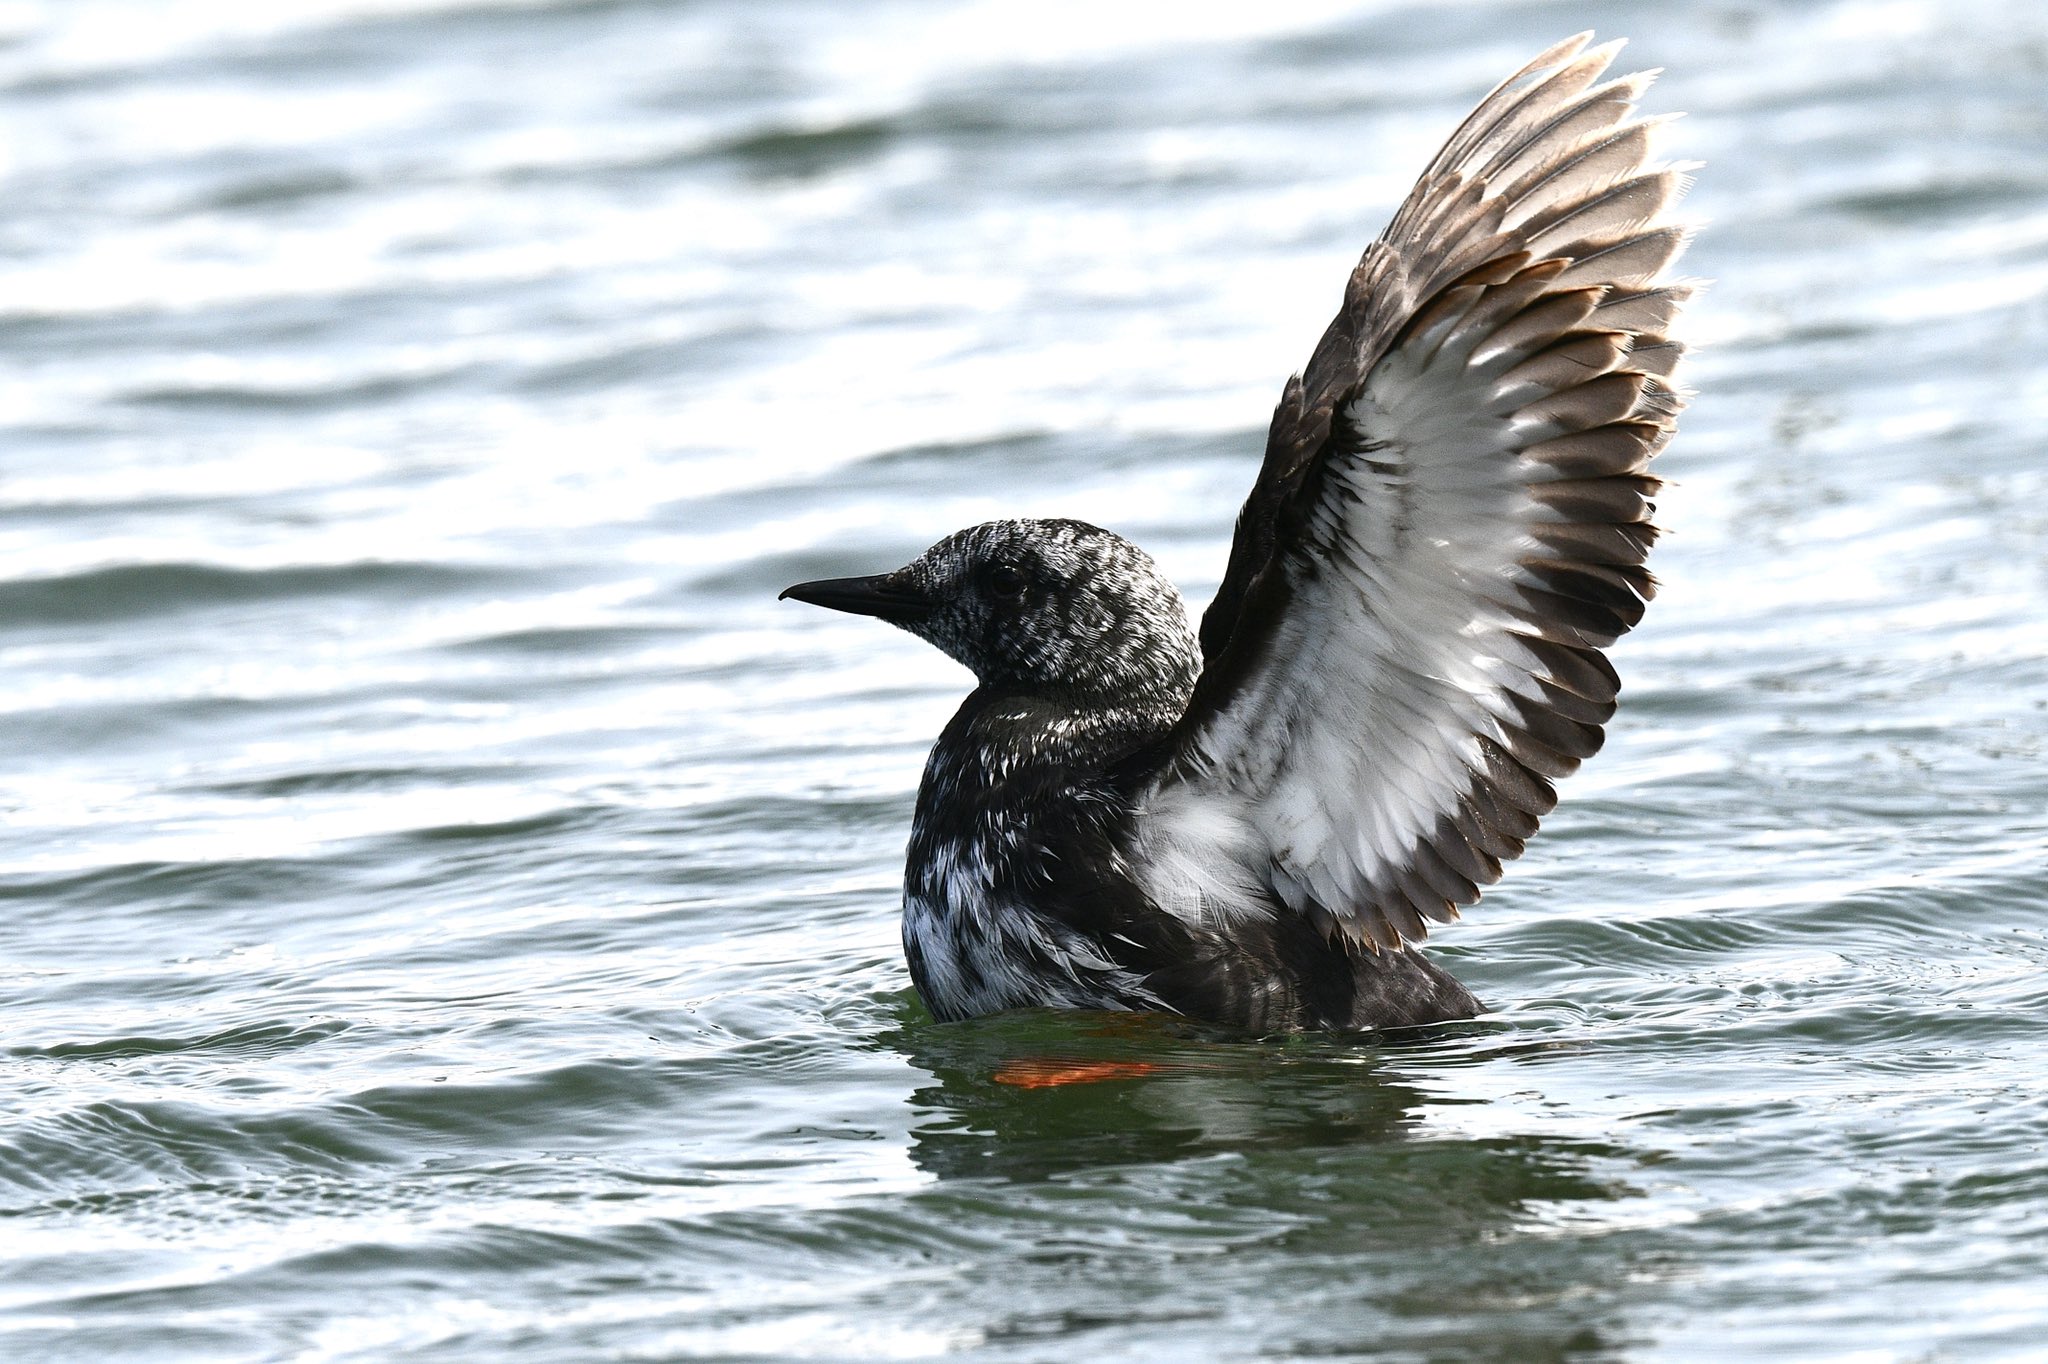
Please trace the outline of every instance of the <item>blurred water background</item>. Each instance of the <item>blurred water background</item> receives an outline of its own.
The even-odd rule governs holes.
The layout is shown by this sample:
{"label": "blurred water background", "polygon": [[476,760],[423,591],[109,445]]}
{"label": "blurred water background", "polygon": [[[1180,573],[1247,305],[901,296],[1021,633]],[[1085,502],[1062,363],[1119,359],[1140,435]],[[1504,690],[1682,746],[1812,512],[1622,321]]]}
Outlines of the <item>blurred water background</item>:
{"label": "blurred water background", "polygon": [[[299,0],[0,0],[0,1357],[54,1360],[1155,1359],[2022,1359],[2048,1342],[2048,458],[2048,8],[2031,1],[1153,5],[1031,0]],[[1649,107],[1689,110],[1673,149],[1701,160],[1697,405],[1666,458],[1664,596],[1617,655],[1628,689],[1610,740],[1509,879],[1436,949],[1499,1012],[1420,1041],[1243,1043],[1061,1016],[933,1026],[909,993],[895,934],[901,850],[923,751],[966,686],[965,674],[907,635],[773,600],[793,580],[893,566],[952,528],[1000,514],[1073,514],[1145,543],[1199,603],[1213,589],[1273,400],[1333,309],[1344,275],[1438,141],[1482,90],[1549,42],[1585,27],[1635,37],[1622,67],[1666,66]],[[1145,1062],[1119,1079],[1038,1089],[1002,1082],[1045,1058]]]}

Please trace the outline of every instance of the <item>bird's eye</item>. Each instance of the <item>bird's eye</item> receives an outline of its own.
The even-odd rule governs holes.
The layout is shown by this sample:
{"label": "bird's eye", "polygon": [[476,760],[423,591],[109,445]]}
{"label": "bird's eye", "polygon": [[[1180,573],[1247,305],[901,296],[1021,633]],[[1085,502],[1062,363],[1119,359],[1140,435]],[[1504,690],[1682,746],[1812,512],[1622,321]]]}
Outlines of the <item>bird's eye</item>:
{"label": "bird's eye", "polygon": [[1026,585],[1026,578],[1020,570],[1010,564],[998,564],[989,571],[988,582],[991,588],[999,595],[1006,597],[1014,597],[1022,594]]}

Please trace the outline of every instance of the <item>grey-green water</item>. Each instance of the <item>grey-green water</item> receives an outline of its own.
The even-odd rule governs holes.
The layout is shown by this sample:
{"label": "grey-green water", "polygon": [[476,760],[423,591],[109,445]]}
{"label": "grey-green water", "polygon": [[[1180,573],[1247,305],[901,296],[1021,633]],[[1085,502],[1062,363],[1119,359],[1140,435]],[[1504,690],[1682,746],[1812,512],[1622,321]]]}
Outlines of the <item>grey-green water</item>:
{"label": "grey-green water", "polygon": [[[1156,5],[979,2],[30,0],[0,6],[0,1349],[6,1359],[529,1360],[748,1358],[2021,1359],[2048,1351],[2048,212],[2048,10],[2030,2]],[[1617,656],[1629,690],[1611,737],[1520,866],[1436,949],[1498,1012],[1419,1041],[1245,1043],[1074,1016],[933,1026],[909,994],[894,935],[900,852],[922,755],[966,678],[908,636],[773,602],[789,581],[894,564],[949,529],[1000,513],[1075,514],[1139,539],[1200,599],[1214,584],[1273,398],[1333,308],[1343,275],[1437,141],[1486,84],[1584,26],[1636,36],[1626,63],[1668,67],[1651,106],[1689,110],[1676,150],[1701,159],[1697,405],[1666,459],[1664,595]],[[1021,1087],[1018,1068],[1072,1059],[1144,1062],[1100,1083]]]}

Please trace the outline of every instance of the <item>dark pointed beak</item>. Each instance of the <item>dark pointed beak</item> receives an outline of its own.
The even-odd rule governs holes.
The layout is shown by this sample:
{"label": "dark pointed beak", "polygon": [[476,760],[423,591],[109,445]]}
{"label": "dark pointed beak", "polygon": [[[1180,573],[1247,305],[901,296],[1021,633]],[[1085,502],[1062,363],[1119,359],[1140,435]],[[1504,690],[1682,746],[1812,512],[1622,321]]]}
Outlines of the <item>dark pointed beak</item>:
{"label": "dark pointed beak", "polygon": [[784,590],[777,599],[792,599],[830,609],[875,617],[895,624],[906,625],[923,619],[930,614],[933,604],[929,598],[904,582],[895,573],[869,576],[822,580],[797,584]]}

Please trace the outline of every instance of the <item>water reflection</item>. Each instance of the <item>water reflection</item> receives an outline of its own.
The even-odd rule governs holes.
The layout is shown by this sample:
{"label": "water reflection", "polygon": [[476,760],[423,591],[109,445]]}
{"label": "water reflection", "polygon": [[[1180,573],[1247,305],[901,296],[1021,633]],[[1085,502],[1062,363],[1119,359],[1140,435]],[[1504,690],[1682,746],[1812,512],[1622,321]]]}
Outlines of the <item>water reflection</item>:
{"label": "water reflection", "polygon": [[[1255,1042],[1220,1037],[1156,1016],[1027,1012],[949,1025],[907,1020],[882,1038],[933,1078],[908,1096],[921,1118],[911,1129],[913,1160],[937,1177],[1028,1181],[1109,1167],[1166,1164],[1225,1154],[1342,1162],[1370,1151],[1373,1165],[1436,1160],[1425,1152],[1465,1152],[1477,1181],[1501,1194],[1504,1204],[1533,1198],[1626,1197],[1635,1191],[1610,1179],[1584,1177],[1588,1159],[1629,1164],[1628,1153],[1611,1146],[1532,1138],[1447,1139],[1428,1119],[1477,1100],[1423,1087],[1414,1077],[1444,1063],[1470,1064],[1475,1047],[1498,1051],[1491,1026],[1473,1023],[1373,1039],[1307,1038]],[[1519,1173],[1478,1171],[1505,1162]]]}
{"label": "water reflection", "polygon": [[926,1118],[913,1129],[913,1158],[935,1175],[1029,1180],[1093,1167],[1174,1161],[1207,1154],[1272,1146],[1296,1148],[1388,1140],[1401,1134],[1420,1097],[1404,1086],[1379,1081],[1372,1053],[1291,1055],[1288,1048],[1206,1041],[1159,1019],[1110,1015],[1058,1016],[1025,1014],[956,1025],[912,1025],[891,1039],[935,1080],[909,1097]]}
{"label": "water reflection", "polygon": [[1651,1220],[1639,1172],[1660,1157],[1613,1143],[1526,1132],[1471,1137],[1451,1111],[1481,1104],[1452,1090],[1468,1067],[1515,1066],[1529,1040],[1501,1037],[1497,1025],[1463,1025],[1402,1039],[1246,1041],[1207,1037],[1166,1020],[1107,1015],[1020,1014],[948,1026],[907,1019],[881,1039],[932,1077],[911,1093],[910,1157],[937,1181],[915,1199],[920,1217],[945,1226],[972,1224],[1010,1244],[999,1260],[1011,1267],[990,1332],[1070,1333],[1076,1307],[1127,1321],[1135,1304],[1162,1317],[1208,1316],[1217,1301],[1266,1301],[1280,1284],[1320,1283],[1314,1317],[1261,1319],[1260,1338],[1278,1354],[1461,1350],[1475,1341],[1514,1341],[1513,1358],[1545,1358],[1615,1349],[1642,1338],[1642,1310],[1665,1299],[1665,1284],[1687,1256]]}

